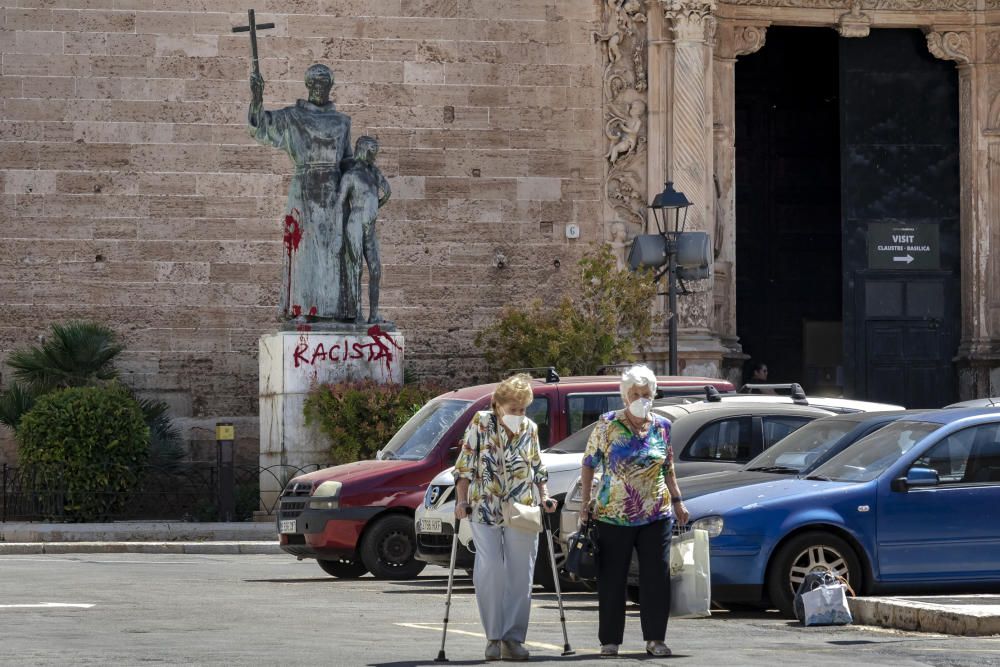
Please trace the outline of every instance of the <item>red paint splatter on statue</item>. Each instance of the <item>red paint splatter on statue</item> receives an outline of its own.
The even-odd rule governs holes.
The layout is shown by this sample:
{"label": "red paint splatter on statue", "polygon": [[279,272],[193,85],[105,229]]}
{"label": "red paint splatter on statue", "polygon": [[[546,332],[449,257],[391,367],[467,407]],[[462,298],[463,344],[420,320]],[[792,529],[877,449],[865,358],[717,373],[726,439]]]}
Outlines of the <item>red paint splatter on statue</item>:
{"label": "red paint splatter on statue", "polygon": [[301,306],[297,304],[293,305],[292,306],[292,314],[295,318],[301,315]]}
{"label": "red paint splatter on statue", "polygon": [[[292,271],[293,253],[297,251],[301,242],[302,236],[301,226],[297,217],[301,214],[296,207],[290,214],[286,215],[284,222],[284,235],[283,242],[286,250],[287,260],[287,286],[286,303],[290,302],[292,290]],[[294,314],[298,317],[298,312]]]}
{"label": "red paint splatter on statue", "polygon": [[318,311],[316,306],[312,306],[309,310],[308,315],[311,316],[317,316]]}
{"label": "red paint splatter on statue", "polygon": [[382,330],[377,323],[368,329],[367,333],[373,340],[374,345],[369,350],[369,361],[380,361],[384,370],[384,375],[387,380],[391,378],[391,366],[393,359],[393,353],[386,341],[398,350],[401,349],[390,335]]}

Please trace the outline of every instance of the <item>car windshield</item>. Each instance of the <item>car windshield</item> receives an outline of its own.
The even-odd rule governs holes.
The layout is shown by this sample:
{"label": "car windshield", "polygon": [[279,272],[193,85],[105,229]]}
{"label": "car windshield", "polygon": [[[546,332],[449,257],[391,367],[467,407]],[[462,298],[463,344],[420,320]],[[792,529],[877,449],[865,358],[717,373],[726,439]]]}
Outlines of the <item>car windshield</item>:
{"label": "car windshield", "polygon": [[470,401],[451,399],[431,400],[425,405],[402,426],[381,451],[380,459],[421,460],[432,451],[439,440],[459,418],[463,416],[471,403]]}
{"label": "car windshield", "polygon": [[913,421],[897,421],[858,441],[813,471],[809,478],[836,481],[865,482],[875,479],[919,441],[929,434],[940,428],[941,424]]}
{"label": "car windshield", "polygon": [[786,436],[752,460],[746,466],[745,470],[797,474],[805,471],[821,458],[846,434],[857,426],[857,421],[838,419],[820,419],[805,425]]}
{"label": "car windshield", "polygon": [[597,422],[594,422],[577,431],[545,451],[550,453],[583,453],[590,435]]}

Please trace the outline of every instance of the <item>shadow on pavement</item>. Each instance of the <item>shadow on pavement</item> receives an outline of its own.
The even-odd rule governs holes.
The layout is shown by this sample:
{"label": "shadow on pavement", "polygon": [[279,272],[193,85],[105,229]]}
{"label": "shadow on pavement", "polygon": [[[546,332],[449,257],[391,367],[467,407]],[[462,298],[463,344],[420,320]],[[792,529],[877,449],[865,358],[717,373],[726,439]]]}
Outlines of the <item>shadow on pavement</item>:
{"label": "shadow on pavement", "polygon": [[[588,650],[584,652],[578,652],[571,656],[552,655],[532,652],[531,662],[546,661],[558,662],[591,661],[600,660],[599,652]],[[433,658],[428,660],[400,661],[377,663],[368,663],[368,667],[417,667],[444,664],[436,662]],[[677,653],[665,658],[658,658],[644,654],[634,653],[624,653],[613,660],[616,662],[621,660],[658,661],[688,658],[691,655]],[[465,660],[457,660],[450,658],[447,664],[456,665],[477,665],[484,664],[483,659]]]}
{"label": "shadow on pavement", "polygon": [[[248,583],[309,583],[332,584],[342,584],[354,583],[360,581],[364,582],[364,579],[338,579],[330,577],[320,577],[318,578],[283,578],[279,579],[275,578],[259,579],[244,579],[243,582]],[[374,579],[368,579],[368,581],[374,581]]]}

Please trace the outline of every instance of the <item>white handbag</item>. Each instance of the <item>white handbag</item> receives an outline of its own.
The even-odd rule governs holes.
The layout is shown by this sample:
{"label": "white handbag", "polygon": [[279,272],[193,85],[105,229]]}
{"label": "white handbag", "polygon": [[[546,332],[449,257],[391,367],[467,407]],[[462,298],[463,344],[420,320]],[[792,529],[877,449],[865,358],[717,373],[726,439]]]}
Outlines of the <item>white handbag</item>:
{"label": "white handbag", "polygon": [[691,531],[673,539],[671,543],[670,560],[671,592],[670,618],[697,618],[710,616],[711,588],[709,541],[707,531],[698,529]]}
{"label": "white handbag", "polygon": [[529,533],[538,533],[542,531],[542,526],[541,507],[536,505],[530,505],[514,502],[504,503],[504,520],[506,524],[517,530]]}
{"label": "white handbag", "polygon": [[846,587],[841,583],[822,585],[802,594],[804,617],[803,623],[807,626],[820,625],[843,625],[852,623],[852,617],[846,595]]}

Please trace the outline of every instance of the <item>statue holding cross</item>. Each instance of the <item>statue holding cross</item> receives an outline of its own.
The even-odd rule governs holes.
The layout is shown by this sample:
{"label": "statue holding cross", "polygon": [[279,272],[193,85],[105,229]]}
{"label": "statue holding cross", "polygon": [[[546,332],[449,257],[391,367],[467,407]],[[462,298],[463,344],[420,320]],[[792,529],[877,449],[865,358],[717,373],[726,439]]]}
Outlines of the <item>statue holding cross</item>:
{"label": "statue holding cross", "polygon": [[304,73],[308,99],[299,99],[295,105],[271,111],[263,109],[264,80],[260,73],[257,54],[257,29],[273,28],[273,24],[255,24],[254,12],[249,10],[249,24],[232,30],[250,33],[252,64],[250,80],[251,100],[248,115],[249,132],[258,143],[285,150],[295,167],[284,219],[284,262],[280,300],[282,317],[299,325],[333,321],[350,322],[360,321],[360,300],[355,298],[357,262],[345,260],[345,226],[350,212],[338,197],[342,174],[353,164],[350,117],[336,110],[329,97],[334,83],[333,72],[323,64],[314,64]]}

